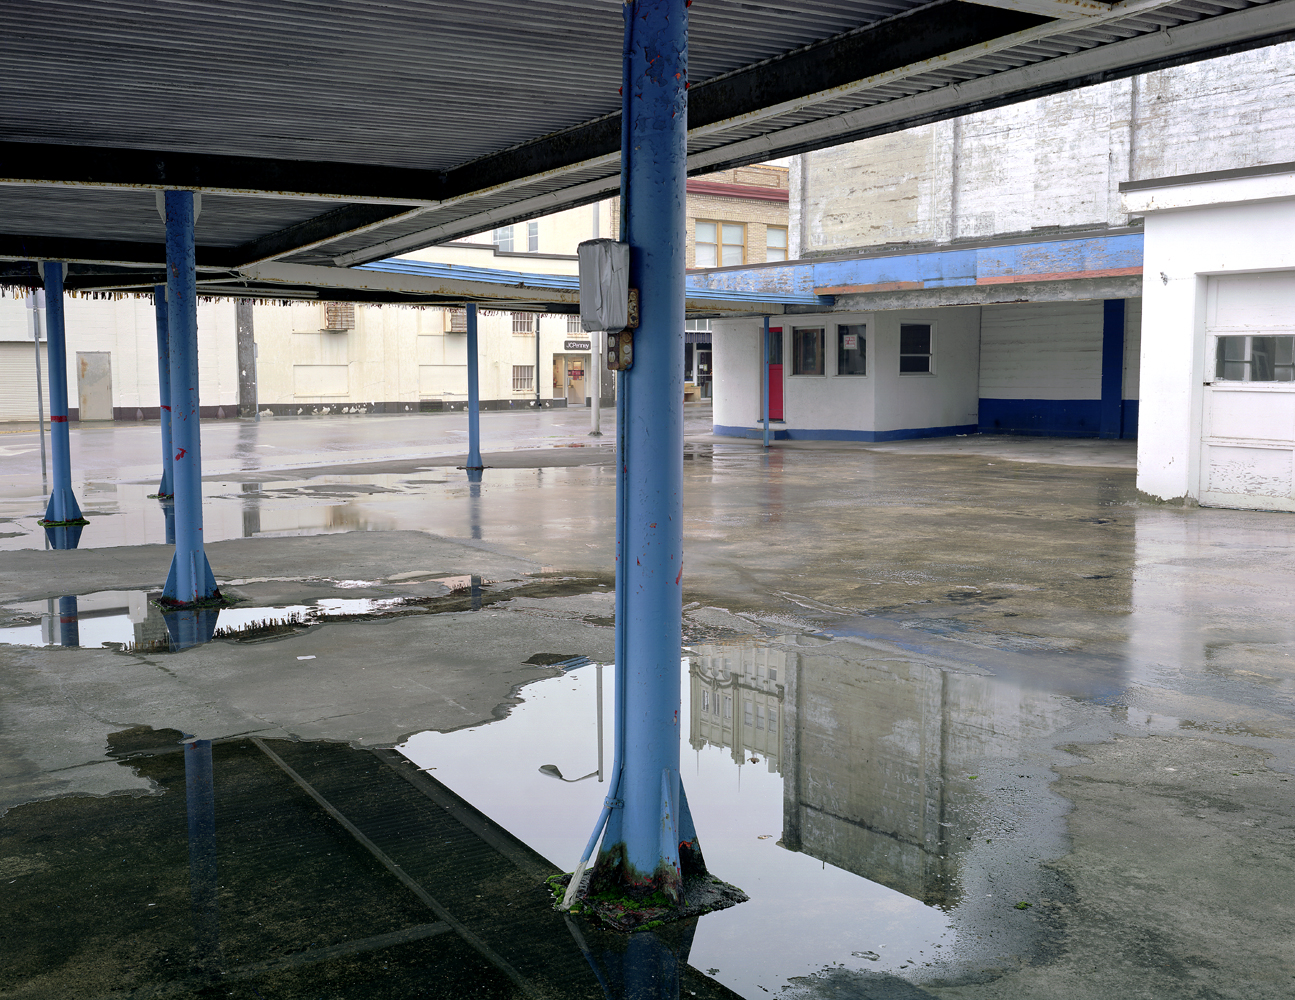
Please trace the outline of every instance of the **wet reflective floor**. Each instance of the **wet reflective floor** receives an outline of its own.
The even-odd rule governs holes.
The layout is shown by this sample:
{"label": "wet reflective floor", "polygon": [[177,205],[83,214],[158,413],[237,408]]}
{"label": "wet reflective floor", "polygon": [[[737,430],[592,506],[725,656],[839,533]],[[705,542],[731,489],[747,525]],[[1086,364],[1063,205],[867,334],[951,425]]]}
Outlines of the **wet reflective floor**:
{"label": "wet reflective floor", "polygon": [[[258,433],[292,451],[289,423],[221,427],[246,446],[207,479],[210,562],[232,605],[181,623],[152,602],[169,567],[165,507],[150,499],[141,428],[96,429],[97,509],[74,551],[46,551],[28,453],[0,455],[7,550],[0,553],[0,996],[541,996],[1034,997],[1295,997],[1294,625],[1291,515],[1151,506],[1136,496],[1127,445],[979,439],[870,448],[781,445],[773,452],[708,436],[704,411],[693,409],[685,462],[686,531],[683,774],[710,869],[750,894],[751,902],[631,940],[553,914],[540,883],[573,867],[605,794],[611,724],[599,759],[598,690],[611,702],[611,471],[605,446],[582,439],[586,415],[496,414],[522,420],[478,485],[457,470],[452,420],[425,417],[421,455],[412,418],[302,421],[301,463],[269,470],[253,461]],[[357,465],[389,421],[401,453]]]}

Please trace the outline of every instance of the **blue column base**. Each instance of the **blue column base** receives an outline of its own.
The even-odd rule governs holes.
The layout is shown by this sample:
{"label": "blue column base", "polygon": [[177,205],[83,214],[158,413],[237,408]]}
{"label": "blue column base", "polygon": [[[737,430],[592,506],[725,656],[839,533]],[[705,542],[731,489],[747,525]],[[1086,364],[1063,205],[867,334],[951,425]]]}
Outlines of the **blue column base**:
{"label": "blue column base", "polygon": [[90,523],[83,516],[80,508],[70,487],[62,487],[56,486],[52,492],[47,507],[45,517],[37,522],[44,527],[83,525]]}
{"label": "blue column base", "polygon": [[196,550],[188,554],[196,560],[201,559],[201,566],[194,566],[191,578],[196,581],[200,580],[204,581],[199,593],[182,595],[178,593],[178,562],[182,555],[179,551],[174,554],[162,595],[161,602],[174,607],[188,607],[206,603],[218,602],[223,600],[206,556],[202,550]]}

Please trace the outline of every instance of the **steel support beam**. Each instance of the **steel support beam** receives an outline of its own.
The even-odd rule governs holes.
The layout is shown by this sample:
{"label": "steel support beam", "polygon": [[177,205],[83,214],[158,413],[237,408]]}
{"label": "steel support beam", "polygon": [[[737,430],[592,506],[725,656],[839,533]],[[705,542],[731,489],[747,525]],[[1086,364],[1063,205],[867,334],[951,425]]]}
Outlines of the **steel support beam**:
{"label": "steel support beam", "polygon": [[479,470],[483,468],[480,452],[479,410],[480,412],[479,387],[478,319],[477,307],[473,302],[466,306],[467,322],[467,340],[468,422],[468,453],[466,464],[467,470]]}
{"label": "steel support beam", "polygon": [[163,593],[163,600],[175,605],[187,605],[220,598],[204,549],[200,445],[196,281],[194,258],[194,199],[191,191],[166,191],[165,200],[168,277],[167,290],[173,465],[176,549]]}
{"label": "steel support beam", "polygon": [[63,278],[64,268],[61,263],[46,262],[41,267],[46,295],[47,372],[49,384],[52,485],[45,517],[39,523],[48,526],[83,525],[89,523],[83,516],[73,492],[71,478],[66,336],[65,327]]}
{"label": "steel support beam", "polygon": [[628,86],[624,88],[629,136],[623,147],[626,180],[625,215],[631,254],[630,284],[640,291],[640,326],[635,332],[633,367],[622,378],[623,418],[619,467],[624,477],[623,504],[618,510],[617,629],[619,726],[617,770],[591,889],[607,884],[660,891],[682,902],[682,874],[701,859],[679,776],[682,541],[684,270],[680,246],[685,234],[687,26],[686,0],[636,0],[625,5]]}
{"label": "steel support beam", "polygon": [[168,332],[169,316],[166,284],[159,284],[154,287],[155,322],[158,356],[160,424],[162,455],[162,476],[156,496],[160,499],[168,500],[173,498],[173,455],[171,417],[171,388],[169,336]]}

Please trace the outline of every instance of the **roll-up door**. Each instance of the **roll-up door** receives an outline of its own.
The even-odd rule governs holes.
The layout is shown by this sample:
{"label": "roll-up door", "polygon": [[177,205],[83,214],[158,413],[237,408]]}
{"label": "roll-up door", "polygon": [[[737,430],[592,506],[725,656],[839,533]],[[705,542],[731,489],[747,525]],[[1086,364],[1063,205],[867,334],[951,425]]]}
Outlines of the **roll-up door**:
{"label": "roll-up door", "polygon": [[[34,421],[38,419],[37,393],[37,379],[35,367],[35,352],[31,342],[0,342],[0,421]],[[41,344],[41,386],[46,395],[44,408],[48,413],[48,385],[45,353],[47,345]]]}

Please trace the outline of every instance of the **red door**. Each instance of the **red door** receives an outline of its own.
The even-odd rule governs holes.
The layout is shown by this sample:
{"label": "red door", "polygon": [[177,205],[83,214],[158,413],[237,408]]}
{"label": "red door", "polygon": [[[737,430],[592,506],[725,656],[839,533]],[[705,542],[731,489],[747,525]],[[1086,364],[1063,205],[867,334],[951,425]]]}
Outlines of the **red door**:
{"label": "red door", "polygon": [[783,420],[783,328],[770,328],[769,333],[768,384],[769,420]]}

